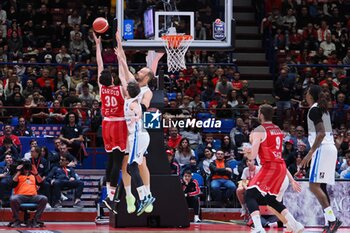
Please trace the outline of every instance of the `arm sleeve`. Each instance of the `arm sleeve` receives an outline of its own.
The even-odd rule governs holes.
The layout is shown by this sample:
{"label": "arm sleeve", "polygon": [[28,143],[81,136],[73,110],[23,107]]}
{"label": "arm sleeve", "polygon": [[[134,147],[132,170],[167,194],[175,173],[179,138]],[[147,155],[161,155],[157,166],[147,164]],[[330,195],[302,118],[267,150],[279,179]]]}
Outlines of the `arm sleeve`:
{"label": "arm sleeve", "polygon": [[315,125],[321,122],[322,122],[322,113],[320,109],[321,108],[316,107],[312,107],[314,108],[311,108],[309,114],[309,118],[313,121]]}

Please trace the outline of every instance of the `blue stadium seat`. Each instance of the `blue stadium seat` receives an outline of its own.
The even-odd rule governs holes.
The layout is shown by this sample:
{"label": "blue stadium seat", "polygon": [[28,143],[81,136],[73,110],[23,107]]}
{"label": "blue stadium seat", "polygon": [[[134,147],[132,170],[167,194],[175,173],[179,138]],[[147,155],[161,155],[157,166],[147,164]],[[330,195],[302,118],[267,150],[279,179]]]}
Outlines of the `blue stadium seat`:
{"label": "blue stadium seat", "polygon": [[236,168],[240,163],[240,161],[232,160],[230,161],[229,162],[229,166],[232,170]]}
{"label": "blue stadium seat", "polygon": [[19,118],[17,117],[12,117],[11,120],[11,126],[17,126],[19,121]]}
{"label": "blue stadium seat", "polygon": [[176,93],[167,93],[168,100],[170,101],[171,100],[175,100],[176,98]]}
{"label": "blue stadium seat", "polygon": [[209,193],[208,190],[208,186],[205,185],[203,176],[201,174],[197,173],[192,173],[192,178],[197,181],[199,186],[201,190],[201,195],[203,195],[205,199],[204,202],[205,206],[208,207],[208,197]]}
{"label": "blue stadium seat", "polygon": [[197,173],[193,173],[192,176],[192,178],[198,182],[199,186],[203,186],[204,184],[204,179],[201,175]]}
{"label": "blue stadium seat", "polygon": [[198,113],[196,117],[197,117],[197,119],[203,120],[203,121],[209,118],[212,118],[213,117],[211,113]]}
{"label": "blue stadium seat", "polygon": [[230,131],[233,130],[231,129],[235,127],[235,120],[233,119],[221,119],[221,133],[230,133]]}
{"label": "blue stadium seat", "polygon": [[344,179],[350,179],[350,172],[348,173],[344,176]]}
{"label": "blue stadium seat", "polygon": [[221,143],[222,143],[221,139],[214,139],[213,143],[213,147],[216,151],[217,150],[221,148]]}

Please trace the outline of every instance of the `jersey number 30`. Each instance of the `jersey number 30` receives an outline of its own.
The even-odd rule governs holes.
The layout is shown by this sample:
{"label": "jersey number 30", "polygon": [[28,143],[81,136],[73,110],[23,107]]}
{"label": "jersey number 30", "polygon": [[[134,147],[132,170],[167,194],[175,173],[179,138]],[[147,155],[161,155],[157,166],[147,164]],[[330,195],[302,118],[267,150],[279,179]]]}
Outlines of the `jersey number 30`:
{"label": "jersey number 30", "polygon": [[116,97],[112,96],[105,96],[105,105],[108,107],[116,107],[117,105],[117,101]]}

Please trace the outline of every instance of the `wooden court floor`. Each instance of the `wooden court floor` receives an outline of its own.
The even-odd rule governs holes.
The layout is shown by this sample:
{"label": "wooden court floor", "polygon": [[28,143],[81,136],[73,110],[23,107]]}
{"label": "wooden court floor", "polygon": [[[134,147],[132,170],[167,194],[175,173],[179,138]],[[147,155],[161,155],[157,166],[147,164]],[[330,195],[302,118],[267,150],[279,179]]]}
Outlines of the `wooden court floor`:
{"label": "wooden court floor", "polygon": [[[119,229],[112,228],[107,225],[103,225],[97,226],[93,223],[72,223],[67,222],[63,223],[46,223],[46,228],[27,229],[23,228],[13,229],[5,227],[5,223],[0,223],[0,232],[13,233],[29,233],[33,232],[38,233],[80,233],[84,232],[89,233],[104,233],[108,232],[115,233],[141,233],[145,232],[150,233],[165,233],[180,232],[178,233],[207,232],[217,233],[226,232],[238,232],[236,233],[250,232],[250,228],[248,227],[231,223],[214,223],[204,222],[206,223],[193,224],[188,228],[121,228],[117,228]],[[304,232],[309,233],[313,233],[320,232],[323,230],[320,228],[307,228]],[[267,229],[267,232],[272,233],[282,233],[284,229]],[[340,233],[350,232],[349,228],[343,228],[337,231]]]}

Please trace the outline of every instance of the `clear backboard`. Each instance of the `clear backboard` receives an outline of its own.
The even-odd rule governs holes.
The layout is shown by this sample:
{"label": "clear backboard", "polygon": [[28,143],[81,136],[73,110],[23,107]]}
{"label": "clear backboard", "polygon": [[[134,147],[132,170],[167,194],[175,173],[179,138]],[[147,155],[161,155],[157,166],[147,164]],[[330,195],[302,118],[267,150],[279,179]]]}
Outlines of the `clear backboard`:
{"label": "clear backboard", "polygon": [[233,0],[130,0],[126,1],[122,0],[117,0],[116,11],[117,24],[123,43],[124,49],[164,49],[161,37],[167,34],[180,34],[191,35],[194,39],[190,47],[191,50],[234,50],[234,44],[235,22],[233,18]]}

